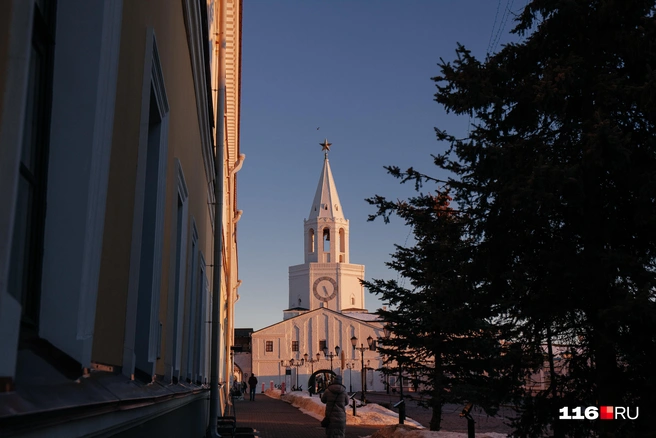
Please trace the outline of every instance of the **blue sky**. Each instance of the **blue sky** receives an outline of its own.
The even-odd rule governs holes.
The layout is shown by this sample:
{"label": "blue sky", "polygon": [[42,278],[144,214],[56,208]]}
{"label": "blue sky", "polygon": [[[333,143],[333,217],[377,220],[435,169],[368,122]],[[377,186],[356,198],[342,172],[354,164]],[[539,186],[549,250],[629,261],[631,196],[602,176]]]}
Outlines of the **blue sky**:
{"label": "blue sky", "polygon": [[[490,46],[498,51],[505,42],[519,40],[508,32],[513,26],[513,17],[507,13],[504,26],[504,8],[517,13],[527,0],[348,0],[245,0],[243,5],[241,148],[247,159],[238,175],[238,208],[245,211],[238,225],[239,278],[243,281],[236,309],[236,327],[248,327],[257,330],[280,321],[288,302],[288,266],[303,263],[303,220],[308,216],[324,158],[319,145],[326,137],[333,145],[329,157],[345,217],[350,220],[351,263],[364,264],[366,279],[398,277],[385,266],[396,244],[407,243],[410,230],[397,219],[386,225],[380,220],[367,223],[367,216],[375,211],[364,199],[379,194],[395,200],[414,195],[413,185],[401,185],[382,168],[394,164],[404,169],[410,166],[439,177],[430,155],[441,152],[446,146],[437,142],[433,128],[438,126],[460,136],[466,134],[468,118],[447,115],[434,100],[435,84],[429,79],[439,74],[438,59],[453,61],[457,43],[463,44],[482,59]],[[375,295],[366,293],[365,305],[371,313],[382,305]]]}

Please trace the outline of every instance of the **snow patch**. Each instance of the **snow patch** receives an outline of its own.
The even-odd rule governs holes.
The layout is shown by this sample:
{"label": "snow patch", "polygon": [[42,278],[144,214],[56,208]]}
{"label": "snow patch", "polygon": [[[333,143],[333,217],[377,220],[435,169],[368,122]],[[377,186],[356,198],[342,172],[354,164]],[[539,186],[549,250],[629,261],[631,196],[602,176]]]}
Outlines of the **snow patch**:
{"label": "snow patch", "polygon": [[[351,405],[346,409],[347,417],[347,425],[356,425],[381,426],[380,430],[368,437],[362,438],[467,438],[467,433],[442,431],[429,431],[416,421],[406,417],[404,425],[398,425],[398,414],[377,404],[371,403],[361,407],[358,399],[356,409],[356,416],[353,416],[353,410]],[[312,397],[305,391],[293,391],[282,395],[280,389],[267,389],[264,394],[272,398],[280,399],[298,408],[303,413],[319,420],[324,417],[325,407],[317,394]],[[476,438],[507,438],[506,434],[489,432],[476,434]]]}
{"label": "snow patch", "polygon": [[[379,425],[383,426],[388,425],[398,424],[398,414],[377,404],[371,403],[364,406],[356,406],[356,416],[353,415],[352,405],[349,405],[346,410],[347,416],[347,425]],[[322,403],[318,395],[310,397],[308,393],[304,391],[298,391],[290,392],[280,396],[279,390],[276,395],[274,390],[272,394],[264,393],[274,398],[279,398],[297,407],[304,413],[320,420],[324,417],[325,409],[325,404]],[[412,425],[417,428],[423,428],[421,424],[407,417],[405,422]]]}
{"label": "snow patch", "polygon": [[[420,430],[404,425],[395,425],[386,427],[365,438],[466,438],[468,434],[464,433],[443,431],[434,432],[436,431]],[[508,435],[492,432],[486,433],[476,433],[476,438],[506,438]]]}

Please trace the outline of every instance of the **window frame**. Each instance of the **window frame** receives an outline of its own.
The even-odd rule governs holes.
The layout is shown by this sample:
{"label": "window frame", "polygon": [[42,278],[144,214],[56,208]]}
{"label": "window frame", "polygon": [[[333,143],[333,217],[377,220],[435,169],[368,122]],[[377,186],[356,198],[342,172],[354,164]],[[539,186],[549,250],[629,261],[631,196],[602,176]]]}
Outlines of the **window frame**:
{"label": "window frame", "polygon": [[[25,107],[23,115],[23,133],[19,156],[19,166],[15,215],[8,281],[8,291],[21,305],[21,338],[28,338],[38,335],[41,294],[41,284],[45,230],[48,170],[48,162],[54,67],[55,23],[55,9],[51,3],[42,4],[35,2],[32,18],[33,24],[29,47],[30,55],[28,64],[25,100]],[[18,220],[20,199],[25,198],[24,220]],[[16,237],[18,227],[24,227],[21,242]],[[21,183],[27,184],[27,193],[21,195]],[[35,64],[34,54],[38,56],[39,66]],[[13,282],[20,287],[16,290],[12,290]],[[16,278],[11,274],[18,274],[22,278]],[[29,147],[29,156],[25,155]],[[28,120],[33,120],[29,127]],[[30,145],[25,143],[31,139]]]}
{"label": "window frame", "polygon": [[[123,356],[123,374],[134,375],[146,379],[155,375],[159,319],[164,231],[164,206],[166,198],[166,167],[168,160],[168,128],[170,111],[154,28],[150,27],[146,30],[146,49],[144,55],[144,67],[142,83],[141,116],[138,151],[137,174],[135,189],[134,212],[132,228],[132,242],[130,252],[130,270],[128,284],[128,305],[126,313],[124,349],[134,352]],[[152,280],[148,298],[139,296],[146,291],[141,286],[143,225],[147,196],[147,170],[157,168],[157,188],[149,187],[155,194],[154,205]],[[151,147],[157,145],[157,167],[149,160]],[[144,302],[148,301],[149,309],[140,308],[139,301]],[[138,326],[148,326],[146,330],[137,330]]]}

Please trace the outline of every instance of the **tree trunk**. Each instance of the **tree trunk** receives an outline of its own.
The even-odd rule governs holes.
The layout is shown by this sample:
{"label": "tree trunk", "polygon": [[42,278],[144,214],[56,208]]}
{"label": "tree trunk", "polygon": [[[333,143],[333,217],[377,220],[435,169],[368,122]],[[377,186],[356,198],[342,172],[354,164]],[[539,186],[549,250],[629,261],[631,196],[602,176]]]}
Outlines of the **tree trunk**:
{"label": "tree trunk", "polygon": [[441,365],[437,355],[436,357],[433,380],[433,387],[431,399],[432,416],[429,425],[430,431],[439,431],[441,427],[442,403],[442,395],[443,387]]}
{"label": "tree trunk", "polygon": [[[550,373],[550,390],[552,398],[552,406],[554,406],[553,412],[555,413],[559,407],[558,402],[556,375],[554,363],[553,349],[552,346],[552,337],[551,328],[547,326],[547,349]],[[561,435],[560,428],[561,424],[559,420],[554,417],[552,423],[554,434],[557,437]]]}
{"label": "tree trunk", "polygon": [[[594,327],[593,336],[593,342],[595,366],[595,379],[597,388],[598,406],[615,406],[623,404],[617,382],[617,362],[615,350],[615,346],[609,340],[613,334],[607,332],[613,328],[606,328],[602,322],[597,322]],[[599,428],[600,438],[612,438],[616,437],[617,422],[613,421],[599,421]]]}

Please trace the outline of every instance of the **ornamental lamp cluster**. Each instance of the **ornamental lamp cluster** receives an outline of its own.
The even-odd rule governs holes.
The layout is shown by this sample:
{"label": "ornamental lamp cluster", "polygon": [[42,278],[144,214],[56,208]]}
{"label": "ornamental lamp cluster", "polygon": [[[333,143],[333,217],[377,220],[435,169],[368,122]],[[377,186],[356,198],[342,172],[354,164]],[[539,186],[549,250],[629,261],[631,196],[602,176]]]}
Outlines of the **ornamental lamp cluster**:
{"label": "ornamental lamp cluster", "polygon": [[286,367],[296,367],[296,386],[298,389],[298,369],[299,367],[304,365],[305,364],[305,360],[303,358],[299,360],[296,360],[292,358],[292,360],[291,358],[286,366],[284,360],[280,360],[281,366]]}
{"label": "ornamental lamp cluster", "polygon": [[383,328],[384,335],[385,339],[389,339],[391,334],[391,328],[390,326],[386,324]]}
{"label": "ornamental lamp cluster", "polygon": [[283,360],[279,361],[281,362],[281,366],[285,367],[287,366],[291,367],[295,366],[299,367],[303,365],[305,361],[302,359],[299,361],[292,358],[288,361],[288,365],[285,365],[285,361]]}
{"label": "ornamental lamp cluster", "polygon": [[327,347],[324,347],[323,351],[325,357],[330,359],[331,369],[332,372],[333,368],[332,361],[334,357],[338,357],[341,350],[339,346],[335,346],[335,353],[332,352],[328,353],[328,351],[329,351]]}
{"label": "ornamental lamp cluster", "polygon": [[308,353],[305,353],[304,356],[306,366],[309,363],[311,365],[312,369],[312,374],[314,374],[313,365],[315,363],[319,362],[320,360],[320,353],[317,353],[316,355],[316,359],[310,357]]}

